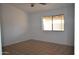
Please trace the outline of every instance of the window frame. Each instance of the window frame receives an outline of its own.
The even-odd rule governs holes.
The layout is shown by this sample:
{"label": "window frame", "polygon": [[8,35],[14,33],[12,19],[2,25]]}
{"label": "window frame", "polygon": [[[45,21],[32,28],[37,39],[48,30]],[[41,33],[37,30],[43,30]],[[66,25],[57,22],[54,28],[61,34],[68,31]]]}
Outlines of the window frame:
{"label": "window frame", "polygon": [[[53,18],[54,16],[60,16],[60,15],[64,15],[64,14],[52,15],[52,30],[45,30],[43,29],[43,17],[46,17],[46,16],[44,16],[42,17],[42,29],[43,29],[43,31],[50,32],[53,31],[53,32],[64,32],[65,31],[65,26],[64,26],[64,30],[61,29],[61,30],[53,30]],[[64,16],[64,21],[65,21],[65,16]],[[65,25],[65,22],[64,22],[64,25]],[[51,15],[50,16],[51,16]],[[48,17],[48,16],[47,17]]]}

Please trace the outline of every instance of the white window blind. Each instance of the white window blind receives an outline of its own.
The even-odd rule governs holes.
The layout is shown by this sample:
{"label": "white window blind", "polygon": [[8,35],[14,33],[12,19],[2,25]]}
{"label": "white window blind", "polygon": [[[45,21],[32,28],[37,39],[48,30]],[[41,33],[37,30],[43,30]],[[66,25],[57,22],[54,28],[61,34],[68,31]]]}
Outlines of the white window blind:
{"label": "white window blind", "polygon": [[47,16],[43,17],[43,30],[49,31],[53,30],[54,31],[64,31],[64,15],[57,15],[55,16]]}

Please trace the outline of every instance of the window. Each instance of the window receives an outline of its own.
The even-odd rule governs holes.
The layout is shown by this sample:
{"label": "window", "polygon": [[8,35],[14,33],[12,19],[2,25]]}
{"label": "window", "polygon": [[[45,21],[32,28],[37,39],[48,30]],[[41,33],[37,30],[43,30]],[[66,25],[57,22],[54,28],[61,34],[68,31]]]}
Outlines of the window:
{"label": "window", "polygon": [[43,20],[43,30],[48,31],[53,31],[51,30],[56,31],[64,31],[64,15],[57,15],[55,16],[44,16],[42,22]]}

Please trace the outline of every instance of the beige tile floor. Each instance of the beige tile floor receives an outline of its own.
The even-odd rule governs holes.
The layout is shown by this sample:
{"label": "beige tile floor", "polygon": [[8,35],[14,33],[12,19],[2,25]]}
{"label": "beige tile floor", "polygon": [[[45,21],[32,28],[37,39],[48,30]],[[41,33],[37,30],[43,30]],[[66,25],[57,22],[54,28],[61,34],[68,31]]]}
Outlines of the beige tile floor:
{"label": "beige tile floor", "polygon": [[21,42],[14,44],[13,44],[9,46],[7,46],[3,48],[3,53],[4,51],[3,55],[73,55],[74,53],[74,47],[70,46],[63,45],[59,44],[46,42],[42,41],[34,40],[31,39],[31,40]]}

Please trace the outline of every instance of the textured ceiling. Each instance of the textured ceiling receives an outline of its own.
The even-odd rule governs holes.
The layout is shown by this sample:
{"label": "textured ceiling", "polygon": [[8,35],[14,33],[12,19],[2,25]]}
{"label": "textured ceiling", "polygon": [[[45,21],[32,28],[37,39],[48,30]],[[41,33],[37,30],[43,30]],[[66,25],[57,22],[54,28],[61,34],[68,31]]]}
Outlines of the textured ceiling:
{"label": "textured ceiling", "polygon": [[16,3],[12,4],[9,4],[16,7],[26,12],[35,12],[48,10],[54,9],[62,7],[70,6],[74,5],[71,3],[47,3],[47,5],[43,5],[36,3],[34,7],[32,7],[31,8],[30,3]]}

